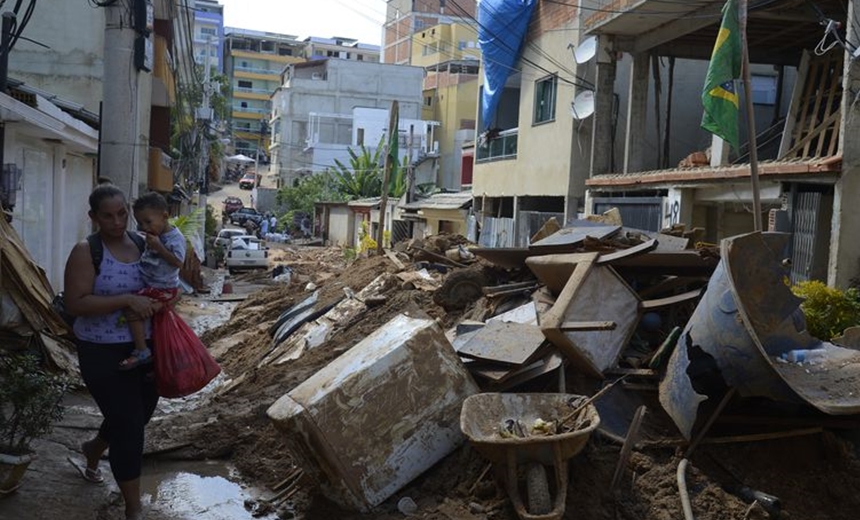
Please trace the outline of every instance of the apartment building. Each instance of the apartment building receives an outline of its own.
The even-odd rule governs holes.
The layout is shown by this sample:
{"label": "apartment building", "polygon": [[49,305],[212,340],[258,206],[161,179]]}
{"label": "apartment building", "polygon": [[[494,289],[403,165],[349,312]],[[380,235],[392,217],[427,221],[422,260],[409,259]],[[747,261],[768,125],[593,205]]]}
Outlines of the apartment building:
{"label": "apartment building", "polygon": [[268,124],[271,112],[270,98],[280,85],[282,72],[290,64],[302,62],[305,44],[295,36],[227,27],[224,46],[226,72],[231,85],[231,115],[230,128],[232,132],[234,151],[252,157],[259,157],[262,163],[268,162],[268,150],[270,143]]}
{"label": "apartment building", "polygon": [[302,41],[305,43],[304,55],[307,60],[313,60],[327,58],[334,58],[361,61],[377,62],[380,61],[380,47],[376,45],[361,43],[354,39],[342,37],[337,37],[327,38],[311,36]]}

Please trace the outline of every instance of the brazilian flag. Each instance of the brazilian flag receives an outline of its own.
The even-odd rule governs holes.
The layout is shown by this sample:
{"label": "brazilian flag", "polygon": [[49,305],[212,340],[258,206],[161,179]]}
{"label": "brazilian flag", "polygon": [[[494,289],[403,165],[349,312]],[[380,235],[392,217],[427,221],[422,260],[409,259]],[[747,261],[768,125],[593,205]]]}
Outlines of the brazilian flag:
{"label": "brazilian flag", "polygon": [[739,108],[739,99],[734,80],[740,77],[742,64],[742,47],[738,19],[738,8],[736,0],[728,0],[722,10],[723,16],[721,26],[714,46],[702,95],[704,114],[701,127],[727,141],[735,150],[739,150],[738,118]]}

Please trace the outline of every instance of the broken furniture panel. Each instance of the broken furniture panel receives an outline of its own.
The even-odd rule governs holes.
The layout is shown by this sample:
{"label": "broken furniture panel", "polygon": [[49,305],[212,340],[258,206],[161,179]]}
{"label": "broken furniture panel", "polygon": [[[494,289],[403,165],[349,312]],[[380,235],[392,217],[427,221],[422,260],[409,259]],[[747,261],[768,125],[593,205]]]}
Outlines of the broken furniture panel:
{"label": "broken furniture panel", "polygon": [[596,254],[578,255],[553,255],[528,259],[527,264],[537,277],[551,289],[557,287],[564,273],[569,273],[565,284],[552,308],[540,318],[541,329],[545,336],[568,357],[573,365],[591,375],[600,376],[605,370],[614,366],[638,324],[640,313],[640,301],[637,295],[611,267],[595,265]]}
{"label": "broken furniture panel", "polygon": [[458,421],[461,406],[465,398],[478,392],[478,388],[435,321],[399,315],[393,319],[273,404],[267,413],[286,440],[305,472],[319,482],[328,497],[344,506],[366,512],[381,503],[455,449],[463,440]]}
{"label": "broken furniture panel", "polygon": [[530,245],[529,250],[543,254],[560,253],[570,253],[571,249],[579,246],[589,237],[599,240],[601,240],[613,235],[621,229],[621,226],[600,224],[587,221],[575,221],[571,227],[566,227],[551,235]]}
{"label": "broken furniture panel", "polygon": [[497,321],[489,322],[458,350],[460,356],[510,365],[522,365],[531,359],[545,341],[540,328],[535,325]]}

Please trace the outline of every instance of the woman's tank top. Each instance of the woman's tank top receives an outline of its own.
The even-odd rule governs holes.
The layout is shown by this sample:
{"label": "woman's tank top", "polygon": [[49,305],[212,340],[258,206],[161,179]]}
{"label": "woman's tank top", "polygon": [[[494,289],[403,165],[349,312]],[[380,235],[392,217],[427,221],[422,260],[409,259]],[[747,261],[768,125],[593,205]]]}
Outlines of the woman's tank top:
{"label": "woman's tank top", "polygon": [[[124,263],[115,259],[108,248],[104,247],[104,252],[98,274],[95,280],[92,294],[99,296],[112,296],[124,294],[135,293],[144,288],[144,283],[138,266],[139,262]],[[81,340],[96,343],[108,344],[115,343],[127,343],[132,341],[132,335],[121,310],[106,315],[78,317],[75,321],[73,329],[76,337]],[[146,319],[146,335],[150,336],[150,321]]]}

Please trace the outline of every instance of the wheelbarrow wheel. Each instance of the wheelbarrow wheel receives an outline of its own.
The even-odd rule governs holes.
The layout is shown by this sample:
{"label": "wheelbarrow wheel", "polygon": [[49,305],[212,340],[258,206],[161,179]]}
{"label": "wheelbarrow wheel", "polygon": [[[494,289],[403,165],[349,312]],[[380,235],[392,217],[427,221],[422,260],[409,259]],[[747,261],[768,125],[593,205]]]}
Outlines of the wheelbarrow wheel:
{"label": "wheelbarrow wheel", "polygon": [[526,487],[528,507],[529,513],[533,515],[544,515],[552,512],[552,503],[546,471],[543,465],[538,463],[532,463],[527,466],[526,473]]}

